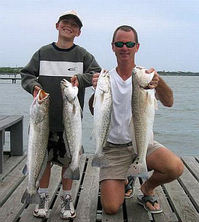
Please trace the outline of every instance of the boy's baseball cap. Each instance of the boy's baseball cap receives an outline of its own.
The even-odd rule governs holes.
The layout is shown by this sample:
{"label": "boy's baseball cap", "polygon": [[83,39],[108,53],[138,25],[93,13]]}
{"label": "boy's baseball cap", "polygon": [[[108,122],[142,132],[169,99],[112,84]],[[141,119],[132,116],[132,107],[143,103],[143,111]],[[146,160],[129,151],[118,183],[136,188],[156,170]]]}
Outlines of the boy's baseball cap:
{"label": "boy's baseball cap", "polygon": [[59,16],[58,21],[59,22],[64,19],[68,17],[73,17],[78,25],[79,25],[80,29],[83,25],[82,22],[79,16],[76,11],[72,10],[68,11],[67,11],[63,13]]}

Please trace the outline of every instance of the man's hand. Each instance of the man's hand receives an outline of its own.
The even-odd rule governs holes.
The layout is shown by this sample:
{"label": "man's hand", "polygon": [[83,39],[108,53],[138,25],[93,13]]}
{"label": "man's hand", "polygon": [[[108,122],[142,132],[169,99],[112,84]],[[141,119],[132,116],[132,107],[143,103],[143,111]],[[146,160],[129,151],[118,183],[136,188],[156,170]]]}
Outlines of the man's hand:
{"label": "man's hand", "polygon": [[72,86],[74,86],[78,87],[79,85],[78,79],[76,75],[75,74],[72,78],[71,76],[71,80],[70,78]]}
{"label": "man's hand", "polygon": [[149,83],[148,88],[153,89],[157,87],[159,83],[159,76],[155,69],[153,68],[149,68],[151,69],[146,70],[146,73],[150,74],[150,73],[154,72],[154,75],[152,81]]}
{"label": "man's hand", "polygon": [[94,75],[93,73],[92,84],[95,89],[96,88],[98,79],[100,74],[101,73],[95,73]]}
{"label": "man's hand", "polygon": [[34,88],[33,95],[34,99],[36,97],[38,93],[41,89],[39,86],[35,86]]}

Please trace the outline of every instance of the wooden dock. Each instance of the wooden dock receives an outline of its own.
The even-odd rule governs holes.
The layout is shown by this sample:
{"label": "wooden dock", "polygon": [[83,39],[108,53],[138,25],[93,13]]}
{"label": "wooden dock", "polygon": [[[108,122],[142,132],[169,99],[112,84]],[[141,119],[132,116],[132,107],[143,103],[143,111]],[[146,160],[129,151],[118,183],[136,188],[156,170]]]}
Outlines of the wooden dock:
{"label": "wooden dock", "polygon": [[17,80],[21,80],[21,78],[19,77],[0,77],[0,80],[11,80],[12,83],[16,83]]}
{"label": "wooden dock", "polygon": [[[136,195],[139,194],[139,180],[136,180],[135,191],[135,196],[130,199],[126,199],[118,214],[111,216],[105,214],[102,210],[100,203],[100,189],[98,180],[99,178],[99,169],[91,166],[92,155],[83,154],[81,158],[81,177],[79,181],[74,181],[72,189],[72,193],[77,214],[77,217],[73,220],[69,220],[76,222],[127,222],[199,222],[199,157],[183,157],[182,159],[185,164],[185,169],[183,175],[177,180],[163,186],[157,188],[156,192],[158,196],[164,212],[160,214],[154,215],[146,212],[143,207],[137,204],[136,199]],[[26,188],[27,178],[22,174],[22,170],[26,162],[26,155],[21,157],[15,156],[4,155],[5,161],[4,170],[2,174],[0,174],[0,222],[11,222],[15,221],[24,222],[45,222],[59,222],[64,221],[59,217],[60,193],[61,182],[60,175],[60,167],[56,166],[53,166],[52,171],[52,175],[49,189],[50,199],[50,211],[48,219],[39,219],[32,216],[34,205],[26,206],[20,202],[23,193]]]}

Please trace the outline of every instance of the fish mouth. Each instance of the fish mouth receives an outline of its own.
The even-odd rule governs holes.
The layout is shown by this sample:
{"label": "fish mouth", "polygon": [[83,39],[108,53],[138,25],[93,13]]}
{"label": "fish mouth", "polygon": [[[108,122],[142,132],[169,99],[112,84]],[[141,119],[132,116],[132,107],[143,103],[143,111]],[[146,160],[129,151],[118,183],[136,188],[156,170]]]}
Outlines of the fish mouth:
{"label": "fish mouth", "polygon": [[42,88],[38,93],[38,103],[40,104],[44,102],[44,101],[48,99],[49,95],[49,93],[46,93]]}
{"label": "fish mouth", "polygon": [[68,87],[68,85],[69,85],[67,80],[66,79],[62,79],[60,83],[62,85],[66,87]]}
{"label": "fish mouth", "polygon": [[60,85],[63,92],[64,88],[67,88],[71,86],[69,85],[72,85],[70,82],[65,79],[63,79],[60,81]]}

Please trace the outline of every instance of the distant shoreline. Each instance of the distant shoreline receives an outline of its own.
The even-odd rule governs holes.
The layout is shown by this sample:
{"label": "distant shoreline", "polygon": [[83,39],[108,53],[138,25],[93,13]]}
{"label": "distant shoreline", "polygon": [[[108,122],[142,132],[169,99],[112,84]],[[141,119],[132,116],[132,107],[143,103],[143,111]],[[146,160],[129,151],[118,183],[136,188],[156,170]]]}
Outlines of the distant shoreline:
{"label": "distant shoreline", "polygon": [[158,71],[158,74],[162,76],[199,76],[199,72],[179,72],[181,71],[177,72],[172,72],[168,71],[170,72],[162,71]]}
{"label": "distant shoreline", "polygon": [[[164,76],[199,76],[199,72],[185,72],[177,71],[179,72],[173,71],[175,72],[169,71],[158,71],[158,74]],[[23,67],[0,67],[0,73],[1,75],[6,74],[14,74],[12,75],[16,74],[15,75],[20,73],[20,72]]]}

